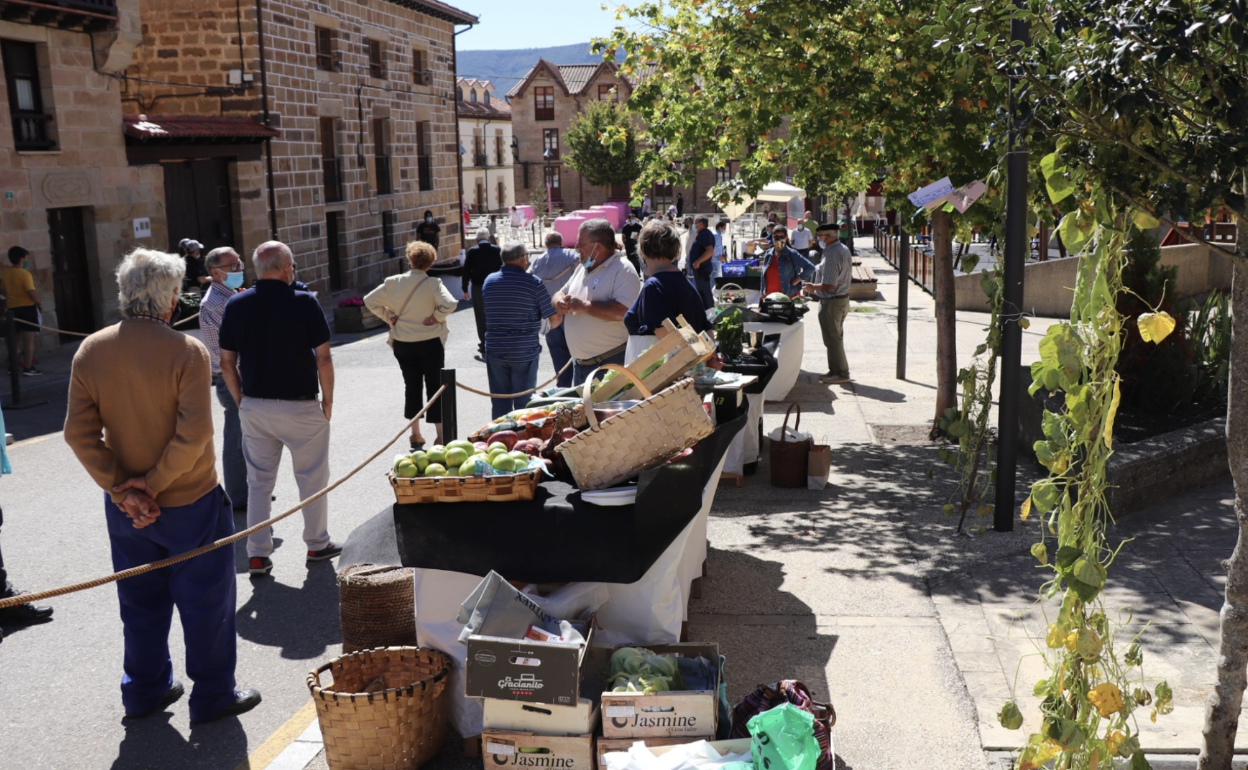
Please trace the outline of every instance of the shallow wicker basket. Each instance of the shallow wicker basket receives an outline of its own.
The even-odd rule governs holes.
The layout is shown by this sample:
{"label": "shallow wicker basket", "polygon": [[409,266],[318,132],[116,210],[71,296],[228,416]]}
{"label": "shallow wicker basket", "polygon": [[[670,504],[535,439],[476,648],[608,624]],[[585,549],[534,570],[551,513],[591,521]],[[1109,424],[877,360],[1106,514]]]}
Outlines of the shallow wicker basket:
{"label": "shallow wicker basket", "polygon": [[[416,770],[440,751],[447,735],[446,690],[451,664],[449,657],[435,650],[412,647],[393,647],[357,652],[342,656],[308,674],[307,683],[316,708],[324,744],[327,763],[331,770]],[[319,677],[327,671],[332,672],[333,684],[323,688]]]}
{"label": "shallow wicker basket", "polygon": [[413,568],[361,564],[344,567],[337,572],[340,603],[340,623],[343,654],[365,649],[416,645]]}
{"label": "shallow wicker basket", "polygon": [[530,470],[514,474],[485,477],[462,477],[456,476],[399,478],[390,470],[388,477],[396,498],[398,504],[418,504],[444,502],[497,502],[530,501],[535,497],[540,470]]}

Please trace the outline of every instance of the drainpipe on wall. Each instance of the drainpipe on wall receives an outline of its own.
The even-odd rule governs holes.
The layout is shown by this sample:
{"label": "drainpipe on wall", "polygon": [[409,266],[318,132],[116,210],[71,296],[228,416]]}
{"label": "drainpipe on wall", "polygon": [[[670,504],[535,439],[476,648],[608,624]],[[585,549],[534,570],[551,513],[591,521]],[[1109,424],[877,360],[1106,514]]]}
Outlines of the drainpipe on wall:
{"label": "drainpipe on wall", "polygon": [[463,159],[462,154],[458,152],[458,147],[461,140],[458,107],[458,100],[456,96],[457,78],[457,36],[473,28],[473,25],[469,25],[463,30],[453,33],[452,40],[452,82],[451,97],[454,103],[455,119],[454,144],[457,163],[458,193],[459,197],[457,207],[459,214],[458,227],[461,237],[461,251],[465,249],[466,239],[464,220],[464,210]]}
{"label": "drainpipe on wall", "polygon": [[[265,56],[263,25],[263,0],[256,0],[256,30],[258,46],[263,108],[263,121],[265,126],[270,126],[269,95],[267,85],[267,68]],[[271,238],[277,240],[278,236],[272,150],[271,145],[272,138],[267,136],[265,140],[266,158],[266,177],[269,207],[269,214]],[[241,46],[242,29],[240,25],[239,33]]]}

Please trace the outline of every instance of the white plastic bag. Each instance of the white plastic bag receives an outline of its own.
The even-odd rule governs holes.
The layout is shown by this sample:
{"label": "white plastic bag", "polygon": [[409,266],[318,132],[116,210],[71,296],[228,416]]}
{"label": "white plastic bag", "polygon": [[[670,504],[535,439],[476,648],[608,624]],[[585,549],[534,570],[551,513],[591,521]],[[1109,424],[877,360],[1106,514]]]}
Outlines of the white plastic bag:
{"label": "white plastic bag", "polygon": [[751,763],[751,751],[739,754],[721,755],[704,740],[688,744],[675,746],[658,757],[640,741],[634,743],[627,752],[610,752],[603,756],[607,770],[718,770],[726,765],[734,763]]}

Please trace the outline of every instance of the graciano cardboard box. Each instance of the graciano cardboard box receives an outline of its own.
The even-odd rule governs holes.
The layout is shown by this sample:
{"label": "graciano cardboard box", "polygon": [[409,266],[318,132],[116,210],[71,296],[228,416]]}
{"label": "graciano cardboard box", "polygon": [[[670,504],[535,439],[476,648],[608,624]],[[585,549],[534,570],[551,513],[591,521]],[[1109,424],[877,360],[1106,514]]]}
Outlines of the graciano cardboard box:
{"label": "graciano cardboard box", "polygon": [[574,644],[471,635],[467,641],[465,693],[468,697],[493,698],[572,707],[578,705],[582,671],[587,651],[592,643],[594,623],[591,619],[584,629],[584,641]]}

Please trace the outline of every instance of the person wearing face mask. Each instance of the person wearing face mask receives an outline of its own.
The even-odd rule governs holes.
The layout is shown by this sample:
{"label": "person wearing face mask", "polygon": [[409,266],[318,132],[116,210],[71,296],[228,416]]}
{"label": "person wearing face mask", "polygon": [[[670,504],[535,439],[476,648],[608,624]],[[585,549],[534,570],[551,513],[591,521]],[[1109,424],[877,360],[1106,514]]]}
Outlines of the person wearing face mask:
{"label": "person wearing face mask", "polygon": [[802,281],[812,279],[816,267],[795,249],[788,245],[789,231],[784,227],[774,228],[772,246],[764,252],[761,259],[763,278],[763,295],[781,292],[791,297],[800,293]]}
{"label": "person wearing face mask", "polygon": [[849,368],[844,350],[844,321],[849,311],[849,300],[848,295],[852,278],[852,256],[846,246],[839,242],[839,227],[835,224],[820,224],[816,230],[817,244],[822,253],[822,260],[815,269],[813,278],[802,286],[805,293],[818,299],[820,303],[819,318],[824,343],[827,350],[828,372],[818,378],[821,382],[831,384],[842,384],[850,381]]}
{"label": "person wearing face mask", "polygon": [[608,220],[599,218],[586,221],[580,225],[576,247],[582,262],[563,289],[554,296],[555,308],[564,315],[565,337],[574,361],[574,383],[580,385],[599,366],[605,363],[623,364],[629,335],[623,323],[624,316],[639,295],[641,282],[630,262],[616,250],[615,232]]}
{"label": "person wearing face mask", "polygon": [[[248,527],[270,519],[272,494],[284,447],[289,449],[301,500],[326,487],[330,480],[329,455],[330,422],[334,392],[334,370],[330,348],[330,330],[318,301],[309,293],[296,290],[292,285],[296,268],[291,250],[284,243],[269,241],[258,246],[252,257],[257,277],[256,285],[229,298],[219,332],[220,367],[230,393],[238,407],[248,476]],[[308,563],[331,559],[343,550],[329,536],[327,498],[323,497],[302,509]],[[254,576],[271,573],[272,529],[267,527],[248,539],[249,572]]]}
{"label": "person wearing face mask", "polygon": [[621,234],[624,242],[626,254],[630,262],[638,273],[641,274],[641,267],[638,257],[638,238],[642,228],[641,222],[636,215],[630,214],[626,224],[622,229]]}
{"label": "person wearing face mask", "polygon": [[38,294],[34,287],[33,277],[29,270],[28,251],[21,246],[13,246],[8,251],[9,266],[0,273],[0,282],[7,300],[7,305],[17,320],[27,322],[17,325],[18,350],[17,362],[24,376],[37,376],[43,373],[34,367],[34,347],[37,328],[31,324],[38,324],[42,308]]}
{"label": "person wearing face mask", "polygon": [[416,233],[418,240],[428,243],[437,251],[439,243],[440,226],[436,222],[431,211],[426,210],[422,219],[417,225],[416,229]]}
{"label": "person wearing face mask", "polygon": [[244,266],[241,257],[231,247],[219,247],[209,252],[205,259],[205,266],[212,281],[200,305],[200,326],[202,339],[209,352],[213,383],[218,401],[224,410],[224,426],[222,438],[222,462],[225,491],[236,511],[246,511],[248,495],[246,469],[242,446],[242,433],[237,406],[227,387],[220,365],[219,331],[228,300],[241,290],[244,280]]}

